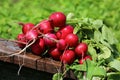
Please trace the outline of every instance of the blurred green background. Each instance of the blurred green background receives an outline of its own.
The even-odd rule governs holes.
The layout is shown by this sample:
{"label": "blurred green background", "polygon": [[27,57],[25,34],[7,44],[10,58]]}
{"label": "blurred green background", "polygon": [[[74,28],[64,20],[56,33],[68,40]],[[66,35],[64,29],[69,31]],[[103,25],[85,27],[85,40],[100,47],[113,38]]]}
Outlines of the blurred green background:
{"label": "blurred green background", "polygon": [[0,0],[0,38],[15,39],[18,33],[21,33],[21,27],[16,23],[19,22],[31,22],[35,24],[37,24],[40,20],[48,18],[48,17],[51,13],[56,11],[60,11],[66,14],[72,13],[78,18],[85,18],[102,19],[106,25],[112,29],[114,31],[110,32],[113,33],[118,40],[119,41],[117,45],[120,50],[120,39],[119,35],[120,27],[120,9],[119,4],[120,6],[120,0],[84,0],[33,0],[35,1],[29,0]]}
{"label": "blurred green background", "polygon": [[15,39],[17,35],[17,34],[21,33],[21,26],[18,25],[17,22],[31,22],[35,24],[36,24],[42,20],[43,19],[47,19],[49,15],[53,12],[57,11],[61,11],[62,12],[66,14],[64,15],[68,15],[69,13],[73,13],[75,18],[89,18],[98,19],[102,19],[104,23],[105,24],[109,27],[110,27],[112,31],[111,31],[117,39],[118,41],[118,43],[116,44],[119,51],[120,53],[120,6],[120,0],[84,0],[0,0],[0,38],[11,39]]}

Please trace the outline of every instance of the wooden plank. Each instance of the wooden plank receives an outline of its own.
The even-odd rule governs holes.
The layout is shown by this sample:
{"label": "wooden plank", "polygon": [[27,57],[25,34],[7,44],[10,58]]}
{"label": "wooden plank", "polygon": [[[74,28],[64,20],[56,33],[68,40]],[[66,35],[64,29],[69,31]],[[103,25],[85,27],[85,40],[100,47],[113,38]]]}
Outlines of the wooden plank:
{"label": "wooden plank", "polygon": [[17,46],[17,43],[6,40],[2,39],[0,39],[0,52],[7,54],[11,54],[17,52],[21,50],[22,49]]}
{"label": "wooden plank", "polygon": [[[13,63],[14,62],[13,57],[0,57],[0,60],[6,62]],[[4,56],[5,54],[6,53],[1,53],[0,51],[0,56]]]}
{"label": "wooden plank", "polygon": [[38,59],[37,62],[37,70],[43,71],[51,73],[55,73],[59,71],[61,67],[61,65],[59,61],[56,61],[52,59],[48,58],[40,58],[42,59]]}
{"label": "wooden plank", "polygon": [[[0,57],[1,55],[0,60],[1,60],[5,62],[8,62],[13,63],[14,62],[13,57],[14,56],[9,57],[6,55],[9,55],[18,51],[19,50],[21,49],[18,47],[16,47],[16,44],[12,42],[2,39],[0,39]],[[4,58],[4,56],[5,56],[5,57]]]}
{"label": "wooden plank", "polygon": [[14,57],[14,64],[22,65],[26,67],[32,68],[33,69],[37,69],[36,65],[37,67],[37,59],[41,58],[40,57],[32,54],[30,53],[26,53],[28,54],[24,54],[16,55]]}

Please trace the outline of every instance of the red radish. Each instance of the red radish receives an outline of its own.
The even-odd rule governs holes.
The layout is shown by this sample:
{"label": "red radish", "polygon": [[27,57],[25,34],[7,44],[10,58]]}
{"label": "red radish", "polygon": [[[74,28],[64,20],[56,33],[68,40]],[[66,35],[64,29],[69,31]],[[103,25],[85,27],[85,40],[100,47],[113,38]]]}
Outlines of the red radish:
{"label": "red radish", "polygon": [[88,59],[92,60],[92,57],[88,55],[87,55],[84,57],[86,61]]}
{"label": "red radish", "polygon": [[57,38],[55,34],[51,33],[47,33],[46,35],[45,33],[44,40],[46,45],[50,47],[52,47],[56,45],[56,42]]}
{"label": "red radish", "polygon": [[74,62],[75,58],[75,54],[73,50],[67,50],[62,54],[61,59],[61,61],[64,63],[68,64],[72,64]]}
{"label": "red radish", "polygon": [[64,50],[67,46],[67,45],[64,39],[60,39],[57,43],[56,45],[59,50]]}
{"label": "red radish", "polygon": [[65,39],[66,42],[68,46],[73,47],[77,46],[78,42],[78,36],[76,34],[70,33],[72,34],[68,34]]}
{"label": "red radish", "polygon": [[37,40],[36,41],[35,43],[31,45],[31,49],[34,54],[37,55],[43,54],[41,53],[43,52],[45,48],[45,44],[43,39],[41,38]]}
{"label": "red radish", "polygon": [[48,33],[53,32],[53,28],[52,24],[50,20],[43,20],[43,21],[39,23],[38,27],[38,31],[44,33],[44,34]]}
{"label": "red radish", "polygon": [[61,57],[62,52],[57,49],[59,48],[52,48],[48,51],[49,53],[52,57],[52,58],[56,60],[60,60],[60,55]]}
{"label": "red radish", "polygon": [[43,38],[40,38],[39,43],[39,47],[40,45],[43,50],[44,50],[45,46],[45,42],[44,42]]}
{"label": "red radish", "polygon": [[[25,35],[23,34],[18,34],[17,39],[17,40],[21,42],[25,42],[26,43]],[[24,48],[25,46],[25,44],[18,43],[18,45],[20,48]]]}
{"label": "red radish", "polygon": [[61,12],[56,12],[52,13],[49,17],[49,19],[53,21],[53,25],[56,27],[60,27],[65,26],[66,22],[66,16]]}
{"label": "red radish", "polygon": [[34,27],[34,24],[30,23],[24,23],[26,24],[22,23],[18,23],[21,25],[22,25],[22,32],[25,34],[29,31]]}
{"label": "red radish", "polygon": [[74,26],[68,25],[65,26],[58,31],[57,31],[56,35],[58,38],[59,39],[65,39],[65,38],[68,34],[73,33],[74,28],[72,27]]}
{"label": "red radish", "polygon": [[35,31],[37,30],[31,30],[27,32],[25,36],[28,42],[29,41],[30,41],[34,39],[37,39],[38,35],[39,34]]}
{"label": "red radish", "polygon": [[79,61],[79,64],[83,64],[85,60],[88,60],[86,59],[92,60],[92,57],[88,55],[86,56],[82,59],[82,57]]}
{"label": "red radish", "polygon": [[84,56],[88,49],[88,45],[85,43],[80,43],[76,46],[75,51],[78,56],[82,56],[83,55]]}

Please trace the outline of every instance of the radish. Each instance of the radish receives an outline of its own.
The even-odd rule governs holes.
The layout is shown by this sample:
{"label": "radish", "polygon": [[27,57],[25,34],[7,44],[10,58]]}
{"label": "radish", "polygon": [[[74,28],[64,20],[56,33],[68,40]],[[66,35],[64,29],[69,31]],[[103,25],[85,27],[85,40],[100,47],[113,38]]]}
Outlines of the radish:
{"label": "radish", "polygon": [[27,32],[25,36],[27,41],[30,41],[34,39],[37,39],[38,35],[39,34],[35,31],[37,30],[31,30]]}
{"label": "radish", "polygon": [[31,45],[31,49],[34,54],[37,55],[43,54],[41,53],[43,52],[45,48],[45,44],[43,39],[41,38],[37,40],[36,41],[35,43]]}
{"label": "radish", "polygon": [[[25,35],[23,34],[18,34],[17,39],[18,41],[26,43]],[[24,48],[25,46],[25,44],[18,43],[18,45],[20,48]]]}
{"label": "radish", "polygon": [[88,60],[92,60],[92,57],[88,55],[86,55],[82,60],[82,57],[79,61],[79,64],[83,64],[85,60],[90,59]]}
{"label": "radish", "polygon": [[25,34],[29,31],[34,27],[34,24],[32,23],[24,23],[26,24],[22,23],[19,23],[19,25],[22,25],[22,32]]}
{"label": "radish", "polygon": [[66,50],[64,49],[68,46],[67,45],[64,39],[60,39],[57,43],[56,45],[59,50]]}
{"label": "radish", "polygon": [[52,33],[49,33],[45,34],[43,39],[44,39],[46,45],[50,47],[52,47],[56,45],[56,41],[57,39],[56,35]]}
{"label": "radish", "polygon": [[49,17],[49,19],[53,21],[53,25],[56,27],[61,27],[65,26],[66,22],[66,16],[61,12],[56,12],[52,13]]}
{"label": "radish", "polygon": [[39,30],[37,31],[44,33],[44,34],[53,32],[53,28],[52,24],[50,20],[44,20],[40,22],[37,29]]}
{"label": "radish", "polygon": [[68,25],[65,26],[58,31],[56,33],[56,37],[57,35],[58,39],[65,39],[65,38],[68,34],[73,33],[74,28],[72,27],[74,26]]}
{"label": "radish", "polygon": [[76,46],[75,51],[78,56],[84,56],[86,53],[88,49],[88,45],[85,43],[80,43]]}
{"label": "radish", "polygon": [[72,64],[74,62],[75,58],[75,52],[72,50],[66,49],[68,50],[65,50],[61,57],[61,61],[66,64]]}
{"label": "radish", "polygon": [[78,43],[78,36],[76,34],[70,33],[72,34],[68,34],[65,39],[66,42],[68,46],[73,47],[75,47]]}
{"label": "radish", "polygon": [[57,49],[59,48],[54,47],[56,48],[51,48],[48,52],[52,58],[56,60],[60,60],[60,56],[62,55],[62,52]]}

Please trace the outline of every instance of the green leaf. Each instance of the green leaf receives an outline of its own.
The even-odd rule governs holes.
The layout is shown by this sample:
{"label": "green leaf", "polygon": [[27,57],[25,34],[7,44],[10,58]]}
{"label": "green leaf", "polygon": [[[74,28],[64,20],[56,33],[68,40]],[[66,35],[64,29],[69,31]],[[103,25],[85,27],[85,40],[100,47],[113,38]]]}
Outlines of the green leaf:
{"label": "green leaf", "polygon": [[100,40],[101,42],[102,36],[101,38],[102,35],[100,31],[96,30],[95,32],[94,30],[94,37],[95,41],[99,42]]}
{"label": "green leaf", "polygon": [[102,38],[100,42],[109,48],[110,48],[111,51],[115,51],[114,50],[109,43],[105,41],[104,41]]}
{"label": "green leaf", "polygon": [[92,75],[97,76],[105,76],[106,74],[106,72],[104,68],[100,67],[95,67],[94,72],[96,72]]}
{"label": "green leaf", "polygon": [[87,77],[88,79],[92,79],[93,76],[103,77],[106,76],[106,72],[103,67],[97,66],[98,65],[94,62],[89,60],[86,60],[87,72]]}
{"label": "green leaf", "polygon": [[96,21],[92,22],[94,28],[98,30],[99,28],[103,26],[103,21],[101,20],[94,20]]}
{"label": "green leaf", "polygon": [[97,53],[95,49],[94,49],[92,45],[88,45],[88,51],[89,53],[92,57],[93,61],[96,61],[97,57]]}
{"label": "green leaf", "polygon": [[67,15],[67,19],[72,19],[74,17],[74,13],[70,13]]}
{"label": "green leaf", "polygon": [[112,68],[117,69],[115,70],[120,71],[120,61],[115,59],[113,61],[109,63],[109,66]]}
{"label": "green leaf", "polygon": [[104,80],[99,77],[94,76],[92,79],[93,80]]}
{"label": "green leaf", "polygon": [[111,52],[109,48],[103,45],[100,45],[100,47],[101,51],[102,49],[101,54],[98,54],[98,58],[99,60],[103,58],[106,59],[110,58],[111,56]]}
{"label": "green leaf", "polygon": [[88,23],[89,22],[89,18],[85,18],[81,21],[84,23]]}
{"label": "green leaf", "polygon": [[63,80],[62,73],[55,73],[52,78],[52,80]]}
{"label": "green leaf", "polygon": [[78,64],[76,65],[74,65],[70,66],[70,69],[78,71],[86,71],[86,64],[81,64],[83,65]]}
{"label": "green leaf", "polygon": [[76,34],[80,31],[80,26],[76,25],[78,26],[75,26],[73,33]]}
{"label": "green leaf", "polygon": [[102,36],[103,40],[107,41],[109,44],[115,44],[116,42],[116,41],[111,30],[107,27],[104,25],[102,28]]}
{"label": "green leaf", "polygon": [[108,76],[107,80],[116,80],[120,79],[120,72],[110,72],[112,73],[108,73],[107,76]]}
{"label": "green leaf", "polygon": [[84,79],[83,78],[82,72],[78,71],[74,71],[74,75],[76,75],[76,77],[80,80]]}

